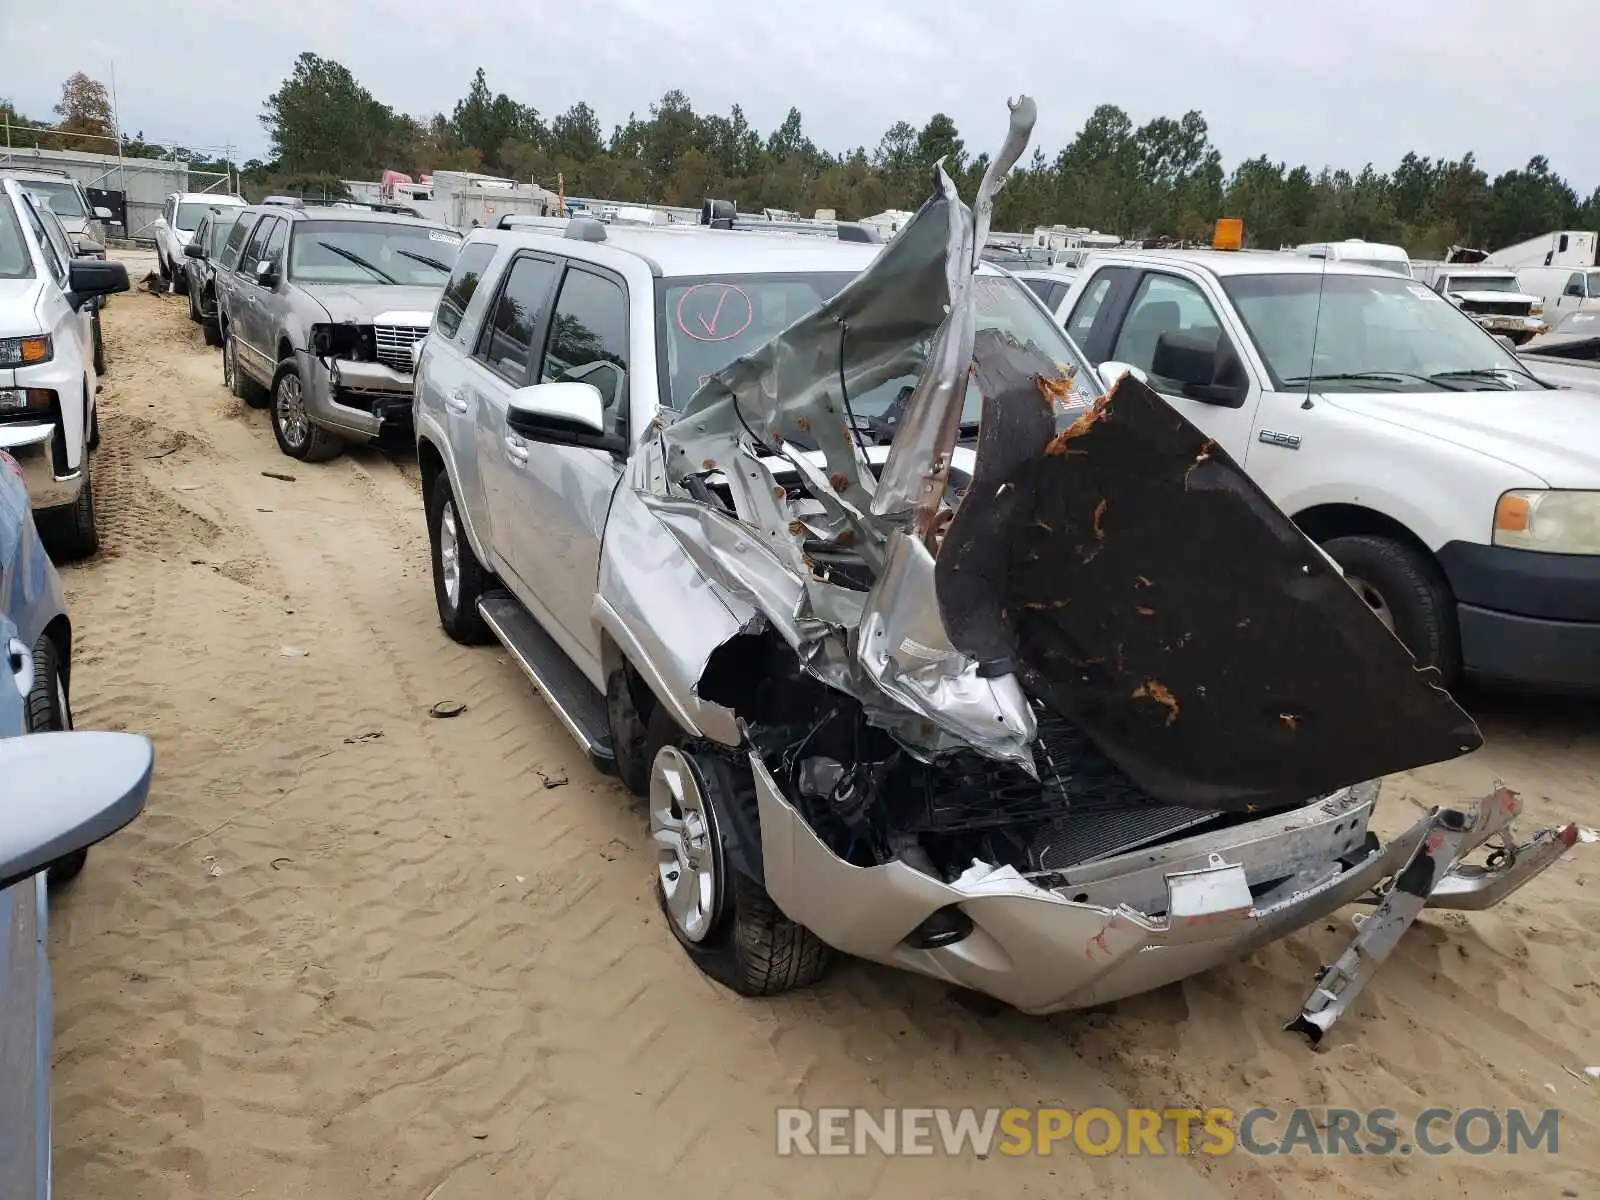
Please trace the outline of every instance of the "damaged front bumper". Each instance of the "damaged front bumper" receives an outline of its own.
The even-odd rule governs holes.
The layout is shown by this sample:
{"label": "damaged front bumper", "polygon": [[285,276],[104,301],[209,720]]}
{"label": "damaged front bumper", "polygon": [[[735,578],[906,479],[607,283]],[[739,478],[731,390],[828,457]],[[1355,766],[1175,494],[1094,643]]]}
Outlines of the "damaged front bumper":
{"label": "damaged front bumper", "polygon": [[413,444],[413,376],[380,362],[307,356],[305,377],[311,380],[306,399],[308,415],[315,421],[347,438],[375,443],[385,447],[401,448]]}
{"label": "damaged front bumper", "polygon": [[[1576,839],[1575,827],[1544,831],[1483,867],[1468,867],[1459,860],[1493,836],[1505,837],[1521,804],[1503,787],[1482,802],[1475,817],[1429,814],[1385,845],[1367,831],[1379,786],[1359,785],[1297,811],[1127,854],[1037,882],[1010,869],[993,870],[978,864],[949,884],[898,860],[874,867],[855,867],[834,854],[787,800],[765,763],[753,753],[765,887],[782,910],[838,950],[982,992],[1033,1015],[1089,1007],[1160,987],[1252,952],[1396,881],[1388,895],[1402,894],[1421,854],[1437,867],[1422,903],[1444,908],[1477,908],[1498,902],[1552,864]],[[1320,984],[1311,1021],[1321,1035],[1359,990],[1384,954],[1369,943],[1359,951],[1364,974],[1352,966]],[[1448,860],[1437,857],[1436,828],[1457,818],[1464,831]]]}

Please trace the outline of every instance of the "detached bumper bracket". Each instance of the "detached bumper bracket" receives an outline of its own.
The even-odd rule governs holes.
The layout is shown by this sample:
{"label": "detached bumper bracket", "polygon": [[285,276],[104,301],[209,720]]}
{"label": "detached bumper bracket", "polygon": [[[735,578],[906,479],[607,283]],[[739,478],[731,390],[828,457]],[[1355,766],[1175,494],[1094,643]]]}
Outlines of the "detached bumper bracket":
{"label": "detached bumper bracket", "polygon": [[[1577,839],[1576,825],[1541,831],[1527,843],[1512,846],[1508,832],[1522,805],[1518,794],[1498,783],[1492,793],[1479,802],[1475,814],[1456,809],[1435,809],[1423,819],[1418,844],[1340,958],[1323,968],[1297,1016],[1284,1028],[1306,1035],[1314,1046],[1361,992],[1424,907],[1477,909],[1500,901],[1555,862]],[[1496,853],[1488,867],[1465,866],[1460,861],[1494,836],[1501,836],[1506,848]]]}

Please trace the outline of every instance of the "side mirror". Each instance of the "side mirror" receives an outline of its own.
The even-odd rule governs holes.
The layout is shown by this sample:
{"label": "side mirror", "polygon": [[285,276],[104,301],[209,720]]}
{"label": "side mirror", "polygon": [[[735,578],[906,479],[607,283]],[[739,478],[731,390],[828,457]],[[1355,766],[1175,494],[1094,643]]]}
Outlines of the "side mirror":
{"label": "side mirror", "polygon": [[1151,369],[1152,375],[1176,381],[1182,395],[1188,398],[1217,405],[1235,406],[1242,402],[1246,389],[1243,385],[1241,367],[1220,335],[1169,330],[1161,333],[1156,340]]}
{"label": "side mirror", "polygon": [[202,259],[207,257],[205,246],[192,242],[184,246],[184,253],[187,258]]}
{"label": "side mirror", "polygon": [[115,218],[112,210],[107,207],[102,206],[98,206],[93,209],[93,215],[98,219],[104,221],[111,221]]}
{"label": "side mirror", "polygon": [[0,890],[35,875],[57,860],[91,846],[123,828],[143,810],[153,770],[154,747],[146,737],[124,733],[92,732],[35,733],[0,739],[0,777],[6,780],[8,802],[0,814]]}
{"label": "side mirror", "polygon": [[1105,387],[1109,392],[1123,376],[1131,376],[1140,382],[1149,385],[1149,375],[1142,369],[1127,363],[1115,360],[1109,360],[1099,365],[1098,372]]}
{"label": "side mirror", "polygon": [[604,403],[600,391],[590,383],[564,381],[534,385],[518,389],[508,397],[507,425],[513,432],[529,440],[553,444],[604,450],[616,454],[626,451],[625,440],[605,430]]}
{"label": "side mirror", "polygon": [[262,286],[269,289],[276,287],[279,280],[276,264],[268,260],[262,260],[255,265],[255,281]]}
{"label": "side mirror", "polygon": [[1494,335],[1494,340],[1502,346],[1506,351],[1514,353],[1517,348],[1516,344],[1512,338],[1504,334]]}
{"label": "side mirror", "polygon": [[96,297],[128,291],[130,286],[125,264],[107,259],[75,258],[69,263],[68,292],[67,298],[74,310],[81,310],[85,303]]}

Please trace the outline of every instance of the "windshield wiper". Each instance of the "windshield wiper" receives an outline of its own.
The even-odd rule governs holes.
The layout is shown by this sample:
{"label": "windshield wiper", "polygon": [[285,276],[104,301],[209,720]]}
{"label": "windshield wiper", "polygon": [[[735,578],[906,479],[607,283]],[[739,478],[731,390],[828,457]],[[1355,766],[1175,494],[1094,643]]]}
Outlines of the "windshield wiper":
{"label": "windshield wiper", "polygon": [[1283,382],[1285,386],[1302,386],[1309,383],[1354,381],[1377,382],[1397,382],[1414,381],[1430,385],[1446,391],[1462,391],[1462,388],[1446,386],[1437,376],[1427,376],[1409,372],[1374,370],[1355,372],[1327,373],[1301,377],[1285,378]]}
{"label": "windshield wiper", "polygon": [[1438,372],[1429,377],[1436,381],[1441,377],[1480,380],[1491,380],[1501,385],[1499,390],[1514,390],[1507,377],[1515,377],[1518,373],[1506,368],[1479,368],[1475,369],[1461,369]]}
{"label": "windshield wiper", "polygon": [[371,272],[387,283],[394,284],[399,282],[358,254],[345,248],[329,242],[319,240],[317,244],[335,253],[361,267]]}
{"label": "windshield wiper", "polygon": [[439,260],[407,249],[396,247],[395,252],[433,268],[441,273],[450,274],[451,268]]}

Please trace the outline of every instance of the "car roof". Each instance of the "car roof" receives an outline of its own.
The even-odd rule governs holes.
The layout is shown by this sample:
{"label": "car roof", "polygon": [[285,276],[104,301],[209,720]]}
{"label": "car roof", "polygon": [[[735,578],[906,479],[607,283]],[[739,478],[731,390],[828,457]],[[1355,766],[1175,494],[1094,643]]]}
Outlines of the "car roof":
{"label": "car roof", "polygon": [[473,239],[509,243],[582,259],[584,247],[603,247],[642,258],[650,264],[653,273],[664,277],[834,271],[856,274],[872,262],[883,247],[879,244],[843,242],[825,236],[734,230],[710,230],[700,226],[643,226],[609,225],[602,242],[528,230],[478,230]]}
{"label": "car roof", "polygon": [[258,204],[248,206],[247,211],[263,214],[276,214],[298,219],[310,219],[319,221],[392,224],[407,226],[415,226],[448,231],[459,235],[460,231],[452,229],[445,224],[403,214],[316,205],[300,207],[282,204]]}
{"label": "car roof", "polygon": [[1277,274],[1320,274],[1357,275],[1404,278],[1391,271],[1345,260],[1313,258],[1275,251],[1166,250],[1162,251],[1096,251],[1089,260],[1090,267],[1110,261],[1152,266],[1180,263],[1206,269],[1218,276]]}
{"label": "car roof", "polygon": [[204,193],[174,193],[179,203],[207,203],[222,206],[244,207],[247,203],[238,197],[224,194]]}
{"label": "car roof", "polygon": [[42,182],[69,183],[77,185],[78,181],[65,172],[42,168],[0,166],[0,175],[21,180],[30,180]]}

